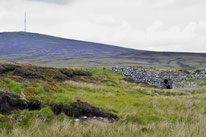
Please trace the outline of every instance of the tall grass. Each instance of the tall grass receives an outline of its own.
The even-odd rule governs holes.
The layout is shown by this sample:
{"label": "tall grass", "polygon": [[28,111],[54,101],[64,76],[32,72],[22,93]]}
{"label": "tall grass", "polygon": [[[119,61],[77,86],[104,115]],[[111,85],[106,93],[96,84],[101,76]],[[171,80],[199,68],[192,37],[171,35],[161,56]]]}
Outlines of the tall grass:
{"label": "tall grass", "polygon": [[2,87],[4,89],[12,91],[17,92],[19,93],[23,90],[24,86],[23,84],[15,81],[8,78],[4,78],[6,79],[0,79],[0,87]]}
{"label": "tall grass", "polygon": [[71,119],[67,118],[60,120],[57,118],[53,119],[51,123],[46,123],[40,120],[33,119],[30,123],[30,127],[23,127],[16,125],[8,134],[6,130],[2,130],[1,136],[20,137],[140,137],[138,136],[159,137],[166,136],[175,137],[179,136],[184,137],[194,136],[195,137],[204,137],[206,134],[206,128],[205,130],[206,123],[206,119],[202,116],[198,116],[194,119],[198,120],[197,122],[187,123],[183,121],[174,122],[163,120],[160,121],[150,122],[144,125],[134,122],[124,122],[122,121],[111,124],[107,123],[100,123],[95,121],[83,122],[75,122]]}
{"label": "tall grass", "polygon": [[[172,90],[163,90],[152,87],[148,87],[142,84],[132,83],[124,81],[122,76],[118,74],[109,72],[109,69],[96,69],[92,68],[88,70],[96,77],[92,82],[91,80],[86,82],[78,81],[55,82],[51,83],[44,81],[31,81],[31,83],[28,87],[24,87],[18,82],[14,80],[1,80],[0,88],[7,88],[11,89],[16,86],[21,88],[27,96],[31,95],[39,98],[44,104],[57,103],[70,103],[75,100],[80,99],[98,107],[101,107],[108,111],[118,115],[121,119],[119,121],[112,123],[103,123],[99,121],[92,120],[84,122],[74,122],[74,120],[62,114],[59,116],[55,116],[48,107],[39,111],[32,111],[14,112],[14,114],[6,116],[0,116],[1,121],[0,125],[1,131],[0,136],[5,137],[85,137],[154,137],[202,137],[206,136],[206,90],[205,86],[193,88],[183,88]],[[51,88],[45,88],[49,90],[44,90],[45,85]],[[99,79],[101,81],[94,81]],[[51,90],[55,88],[56,90]]]}

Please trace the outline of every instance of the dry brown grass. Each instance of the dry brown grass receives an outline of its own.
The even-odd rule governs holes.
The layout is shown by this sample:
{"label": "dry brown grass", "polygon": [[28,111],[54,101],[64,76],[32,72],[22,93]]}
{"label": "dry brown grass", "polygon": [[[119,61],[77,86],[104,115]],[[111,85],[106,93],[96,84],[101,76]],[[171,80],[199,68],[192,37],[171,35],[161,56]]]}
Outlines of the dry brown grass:
{"label": "dry brown grass", "polygon": [[[66,119],[64,121],[54,120],[52,124],[48,126],[48,125],[42,122],[37,120],[33,122],[31,127],[27,130],[24,128],[17,127],[12,130],[10,136],[13,137],[136,137],[140,136],[149,137],[165,137],[163,136],[172,137],[188,137],[192,136],[197,137],[202,137],[206,136],[206,121],[205,117],[200,115],[195,115],[195,119],[199,121],[189,124],[182,122],[177,122],[175,123],[166,121],[152,122],[144,126],[141,125],[136,123],[131,123],[119,122],[111,124],[107,123],[102,123],[100,124],[96,122],[91,121],[88,123],[73,123],[72,120]],[[7,135],[4,130],[2,136],[7,136]]]}
{"label": "dry brown grass", "polygon": [[70,81],[64,81],[66,82],[63,82],[69,86],[76,88],[86,88],[93,89],[96,90],[94,89],[98,90],[102,90],[106,88],[105,86],[100,84],[86,83],[82,82]]}

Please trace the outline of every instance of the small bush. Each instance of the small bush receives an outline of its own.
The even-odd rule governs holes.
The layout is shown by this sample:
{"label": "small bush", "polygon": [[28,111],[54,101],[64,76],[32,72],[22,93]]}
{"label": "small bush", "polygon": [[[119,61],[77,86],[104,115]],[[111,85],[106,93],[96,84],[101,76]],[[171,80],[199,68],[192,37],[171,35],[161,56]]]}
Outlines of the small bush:
{"label": "small bush", "polygon": [[196,69],[193,74],[199,73],[203,71],[200,69]]}
{"label": "small bush", "polygon": [[36,92],[39,94],[44,93],[44,88],[41,86],[40,86],[36,88]]}
{"label": "small bush", "polygon": [[62,89],[58,89],[58,92],[62,93],[64,91]]}
{"label": "small bush", "polygon": [[116,85],[114,83],[108,82],[107,81],[106,86],[111,86],[115,87]]}
{"label": "small bush", "polygon": [[45,84],[43,85],[44,91],[49,92],[58,92],[58,89],[56,85],[48,83],[49,84]]}
{"label": "small bush", "polygon": [[55,116],[53,112],[50,107],[44,107],[46,108],[42,108],[39,112],[39,114],[43,116],[47,116],[53,118]]}
{"label": "small bush", "polygon": [[19,83],[9,79],[5,79],[5,81],[8,85],[9,89],[13,91],[18,92],[18,93],[21,92],[24,87],[23,84]]}

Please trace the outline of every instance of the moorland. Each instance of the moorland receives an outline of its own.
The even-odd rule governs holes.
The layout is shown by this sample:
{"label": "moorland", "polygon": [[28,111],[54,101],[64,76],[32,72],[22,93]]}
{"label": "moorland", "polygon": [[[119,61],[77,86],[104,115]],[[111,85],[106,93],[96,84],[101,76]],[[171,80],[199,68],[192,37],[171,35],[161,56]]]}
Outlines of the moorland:
{"label": "moorland", "polygon": [[[41,104],[41,108],[35,110],[23,109],[25,110],[17,109],[7,114],[0,114],[0,136],[17,137],[35,137],[39,136],[46,137],[52,137],[54,136],[63,137],[67,136],[72,137],[86,137],[91,136],[96,137],[139,136],[150,136],[154,137],[167,136],[174,137],[179,136],[186,137],[190,136],[201,137],[205,136],[206,130],[205,128],[206,124],[206,88],[204,83],[198,87],[191,88],[167,89],[159,89],[144,83],[140,83],[126,78],[119,74],[111,72],[109,68],[56,68],[35,66],[29,64],[5,63],[0,64],[0,88],[3,93],[9,93],[10,91],[20,97],[28,101],[32,101]],[[75,115],[71,116],[63,112],[57,115],[52,109],[51,104],[56,104],[71,105],[79,100],[89,103],[91,105],[99,108],[103,108],[105,112],[119,117],[113,121],[103,120],[92,117],[85,120],[77,120]],[[84,108],[79,109],[84,110]]]}

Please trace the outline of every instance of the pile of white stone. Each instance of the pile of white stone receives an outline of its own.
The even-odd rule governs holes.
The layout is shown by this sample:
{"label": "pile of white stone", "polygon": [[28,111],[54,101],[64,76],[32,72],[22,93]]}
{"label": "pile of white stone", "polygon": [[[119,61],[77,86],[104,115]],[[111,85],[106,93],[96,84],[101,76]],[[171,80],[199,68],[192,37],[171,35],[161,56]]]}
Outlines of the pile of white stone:
{"label": "pile of white stone", "polygon": [[186,74],[173,72],[168,72],[164,71],[158,72],[152,71],[145,69],[135,69],[131,67],[123,68],[119,68],[117,65],[116,67],[112,67],[111,71],[113,72],[120,73],[124,76],[140,82],[148,83],[155,86],[159,88],[166,88],[168,87],[168,83],[166,87],[165,84],[165,80],[170,81],[169,85],[170,84],[168,89],[172,89],[182,87],[193,87],[201,85],[201,84],[205,82],[188,81],[184,82],[184,80],[194,79],[201,80],[206,80],[206,72],[204,71],[196,73],[190,73]]}
{"label": "pile of white stone", "polygon": [[192,74],[188,74],[184,76],[179,77],[179,81],[191,79],[204,80],[206,80],[206,72],[205,71],[201,71],[203,72],[200,72]]}
{"label": "pile of white stone", "polygon": [[205,82],[200,82],[190,81],[186,81],[184,82],[173,82],[173,89],[183,87],[194,87],[199,86]]}

